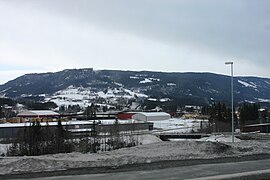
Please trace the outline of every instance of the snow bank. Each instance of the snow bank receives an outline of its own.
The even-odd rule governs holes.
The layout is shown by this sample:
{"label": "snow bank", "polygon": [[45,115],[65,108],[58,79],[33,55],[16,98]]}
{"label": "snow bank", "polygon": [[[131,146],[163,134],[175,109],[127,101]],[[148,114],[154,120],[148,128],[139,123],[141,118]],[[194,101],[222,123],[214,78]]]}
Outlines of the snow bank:
{"label": "snow bank", "polygon": [[[232,142],[232,136],[228,135],[229,136],[221,135],[210,135],[212,136],[202,138],[197,141],[203,141],[218,142]],[[234,138],[234,142],[241,142],[241,140],[235,137]]]}
{"label": "snow bank", "polygon": [[162,140],[154,135],[148,134],[149,135],[145,135],[139,136],[139,143],[143,145],[149,144],[162,142]]}
{"label": "snow bank", "polygon": [[8,148],[12,145],[10,144],[0,144],[0,156],[6,156]]}
{"label": "snow bank", "polygon": [[[270,141],[242,141],[238,143],[231,143],[227,142],[223,143],[219,142],[199,141],[162,142],[153,143],[155,138],[148,135],[144,137],[146,144],[134,147],[115,150],[108,152],[101,152],[93,154],[72,153],[64,154],[47,155],[34,157],[6,157],[0,158],[0,174],[9,174],[22,173],[37,172],[61,170],[73,168],[94,167],[106,167],[121,166],[129,164],[146,163],[161,161],[195,159],[208,159],[230,157],[238,157],[246,155],[266,154],[270,154]],[[152,144],[147,144],[149,140]]]}

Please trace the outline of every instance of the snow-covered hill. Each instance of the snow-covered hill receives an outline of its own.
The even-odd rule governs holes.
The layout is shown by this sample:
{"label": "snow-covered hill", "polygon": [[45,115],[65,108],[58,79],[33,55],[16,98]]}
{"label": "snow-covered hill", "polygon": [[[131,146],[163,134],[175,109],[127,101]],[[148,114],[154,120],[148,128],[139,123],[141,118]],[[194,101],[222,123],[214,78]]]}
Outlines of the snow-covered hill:
{"label": "snow-covered hill", "polygon": [[[200,105],[210,103],[214,101],[220,101],[230,104],[230,77],[211,73],[172,73],[141,71],[128,71],[104,70],[96,71],[92,69],[71,69],[53,73],[29,74],[19,77],[0,86],[0,96],[12,98],[31,97],[44,97],[46,101],[52,101],[59,105],[73,105],[78,104],[85,107],[92,103],[106,104],[113,106],[117,104],[121,105],[144,102],[146,100],[159,103],[170,102],[181,105],[188,104],[193,104]],[[246,77],[234,77],[234,94],[236,103],[249,102],[255,102],[270,103],[270,78]]]}
{"label": "snow-covered hill", "polygon": [[120,104],[118,103],[122,100],[123,101],[134,100],[138,98],[147,98],[148,96],[144,94],[127,89],[120,86],[121,87],[115,88],[107,88],[106,92],[99,90],[101,91],[96,91],[92,89],[90,88],[92,87],[83,88],[85,87],[79,87],[69,86],[69,87],[63,90],[58,91],[51,96],[48,96],[45,100],[46,102],[50,101],[55,103],[59,106],[79,105],[80,107],[84,107],[91,106],[92,102],[100,106],[106,106],[109,108],[115,108],[115,105]]}

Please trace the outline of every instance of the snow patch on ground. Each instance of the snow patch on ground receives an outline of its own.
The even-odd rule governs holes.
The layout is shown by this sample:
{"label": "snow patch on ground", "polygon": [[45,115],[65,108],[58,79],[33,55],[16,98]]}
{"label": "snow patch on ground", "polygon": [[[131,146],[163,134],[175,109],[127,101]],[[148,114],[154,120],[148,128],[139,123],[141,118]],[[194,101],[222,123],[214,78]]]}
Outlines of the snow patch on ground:
{"label": "snow patch on ground", "polygon": [[[232,142],[232,136],[218,135],[213,135],[209,137],[205,137],[198,140],[199,141],[203,141],[218,142]],[[235,137],[234,138],[234,142],[241,142],[241,140]]]}
{"label": "snow patch on ground", "polygon": [[155,101],[155,102],[159,100],[155,98],[149,98],[146,100],[151,101]]}
{"label": "snow patch on ground", "polygon": [[145,135],[139,136],[139,143],[142,145],[150,144],[154,143],[158,143],[162,142],[162,140],[156,136],[151,134],[147,134]]}
{"label": "snow patch on ground", "polygon": [[0,156],[6,156],[7,154],[7,152],[8,148],[12,145],[10,144],[0,144]]}
{"label": "snow patch on ground", "polygon": [[115,82],[113,83],[121,87],[123,86],[123,84]]}
{"label": "snow patch on ground", "polygon": [[130,76],[130,79],[141,79],[139,77],[135,76]]}
{"label": "snow patch on ground", "polygon": [[252,82],[248,83],[240,80],[238,80],[239,83],[246,87],[257,88],[257,86]]}
{"label": "snow patch on ground", "polygon": [[159,102],[166,102],[171,100],[168,98],[163,98],[159,100],[161,101]]}
{"label": "snow patch on ground", "polygon": [[147,78],[146,78],[138,83],[141,83],[139,84],[152,83],[153,81]]}
{"label": "snow patch on ground", "polygon": [[166,102],[171,100],[168,98],[156,99],[158,98],[149,98],[146,100],[151,101],[159,102],[157,101],[162,102]]}
{"label": "snow patch on ground", "polygon": [[188,119],[172,118],[172,119],[160,121],[152,121],[154,124],[154,128],[159,129],[161,129],[167,132],[174,133],[187,133],[196,132],[200,129],[208,126],[208,120],[192,119]]}
{"label": "snow patch on ground", "polygon": [[154,81],[158,81],[159,83],[160,79],[156,78],[149,78],[149,80]]}
{"label": "snow patch on ground", "polygon": [[147,98],[148,96],[142,93],[137,92],[129,90],[130,89],[124,89],[124,91],[128,93],[133,97],[136,95],[138,97],[140,97]]}
{"label": "snow patch on ground", "polygon": [[270,102],[270,99],[257,98],[254,98],[261,102]]}
{"label": "snow patch on ground", "polygon": [[254,103],[256,102],[253,101],[245,100],[245,102],[253,104]]}
{"label": "snow patch on ground", "polygon": [[270,82],[266,81],[264,82],[270,85]]}

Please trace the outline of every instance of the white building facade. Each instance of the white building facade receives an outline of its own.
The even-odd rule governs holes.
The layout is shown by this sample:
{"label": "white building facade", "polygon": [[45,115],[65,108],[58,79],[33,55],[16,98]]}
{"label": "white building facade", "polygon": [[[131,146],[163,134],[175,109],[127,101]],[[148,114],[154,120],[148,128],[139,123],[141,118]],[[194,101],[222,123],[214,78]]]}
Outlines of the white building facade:
{"label": "white building facade", "polygon": [[139,112],[141,113],[136,113],[136,114],[132,116],[132,119],[139,121],[146,121],[144,122],[153,121],[158,121],[167,120],[171,118],[170,114],[163,112]]}

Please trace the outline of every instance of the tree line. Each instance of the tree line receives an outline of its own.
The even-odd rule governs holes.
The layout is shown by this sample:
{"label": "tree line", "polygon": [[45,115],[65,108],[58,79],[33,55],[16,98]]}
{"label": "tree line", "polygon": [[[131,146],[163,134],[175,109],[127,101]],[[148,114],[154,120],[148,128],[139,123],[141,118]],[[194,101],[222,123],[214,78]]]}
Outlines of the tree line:
{"label": "tree line", "polygon": [[120,125],[117,118],[114,123],[110,127],[109,131],[101,133],[97,130],[99,124],[94,120],[90,131],[84,133],[80,133],[80,135],[75,135],[66,129],[64,129],[60,119],[57,126],[49,126],[49,124],[43,127],[39,121],[35,121],[31,122],[30,126],[25,126],[24,129],[17,134],[17,138],[13,141],[12,145],[8,151],[8,156],[34,156],[48,154],[65,153],[74,152],[91,153],[95,153],[99,151],[108,151],[121,148],[135,146],[139,144],[138,135],[136,135],[134,131],[135,127],[127,131],[123,132],[120,131]]}
{"label": "tree line", "polygon": [[[208,130],[212,132],[231,131],[231,120],[232,115],[231,112],[231,108],[227,107],[224,103],[219,102],[211,105],[205,106],[202,109],[202,114],[204,115],[208,115],[211,128]],[[255,103],[245,103],[241,105],[240,105],[238,109],[238,115],[235,113],[235,109],[233,110],[234,114],[234,127],[237,128],[242,127],[248,124],[253,124],[258,123],[260,122],[260,118],[259,113],[260,105]]]}
{"label": "tree line", "polygon": [[240,115],[240,124],[243,126],[247,124],[252,124],[259,123],[259,113],[260,105],[255,103],[249,104],[251,103],[247,103],[243,104],[239,109]]}
{"label": "tree line", "polygon": [[[202,109],[202,114],[204,115],[208,115],[209,117],[209,131],[212,132],[220,132],[231,131],[232,116],[231,112],[231,108],[229,108],[223,103],[219,102],[208,106],[204,106]],[[237,117],[234,113],[234,127],[237,127]]]}
{"label": "tree line", "polygon": [[18,132],[17,138],[14,141],[8,152],[8,155],[16,155],[20,156],[25,155],[30,156],[34,156],[47,154],[64,153],[72,152],[73,149],[71,143],[68,141],[70,134],[66,131],[63,128],[61,121],[59,119],[57,126],[55,127],[51,127],[47,122],[47,125],[42,127],[39,121],[35,121],[31,122],[29,126],[25,126],[23,130]]}

